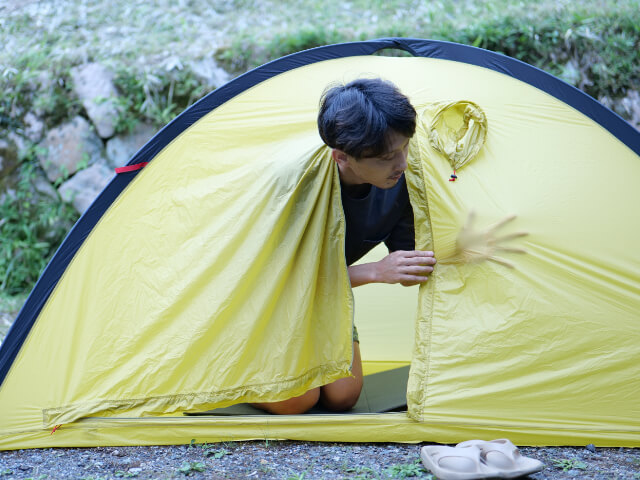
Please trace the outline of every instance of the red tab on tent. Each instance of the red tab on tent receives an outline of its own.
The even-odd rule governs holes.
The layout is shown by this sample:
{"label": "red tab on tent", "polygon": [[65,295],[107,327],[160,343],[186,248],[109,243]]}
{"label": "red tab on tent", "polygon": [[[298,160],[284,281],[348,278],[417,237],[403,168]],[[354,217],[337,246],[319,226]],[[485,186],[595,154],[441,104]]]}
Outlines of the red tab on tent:
{"label": "red tab on tent", "polygon": [[149,162],[142,162],[137,164],[120,167],[115,169],[115,173],[117,174],[129,172],[141,169],[145,167]]}

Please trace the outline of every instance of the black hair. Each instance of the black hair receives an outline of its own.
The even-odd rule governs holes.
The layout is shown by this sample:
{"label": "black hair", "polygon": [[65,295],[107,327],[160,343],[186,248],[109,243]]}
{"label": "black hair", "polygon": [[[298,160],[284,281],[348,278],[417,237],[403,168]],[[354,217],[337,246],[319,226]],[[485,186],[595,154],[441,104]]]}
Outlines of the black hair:
{"label": "black hair", "polygon": [[318,118],[318,125],[320,136],[327,145],[342,151],[355,158],[372,157],[385,153],[388,149],[389,133],[396,132],[410,138],[414,135],[416,126],[416,112],[409,100],[393,83],[378,78],[376,79],[358,79],[347,84],[330,87],[321,96]]}

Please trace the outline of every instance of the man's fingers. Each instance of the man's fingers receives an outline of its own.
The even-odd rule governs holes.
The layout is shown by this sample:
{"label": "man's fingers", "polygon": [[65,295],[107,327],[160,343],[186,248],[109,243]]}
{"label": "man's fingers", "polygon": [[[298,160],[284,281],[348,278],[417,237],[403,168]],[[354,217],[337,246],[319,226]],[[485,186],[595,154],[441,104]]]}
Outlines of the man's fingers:
{"label": "man's fingers", "polygon": [[410,284],[413,285],[426,282],[429,278],[428,276],[410,275],[403,275],[402,279],[398,282],[404,285]]}
{"label": "man's fingers", "polygon": [[428,274],[433,272],[434,268],[430,266],[417,265],[415,266],[406,266],[403,273],[408,274],[415,275]]}
{"label": "man's fingers", "polygon": [[433,251],[428,251],[414,250],[412,251],[403,251],[401,252],[405,255],[402,255],[409,258],[418,257],[431,257],[435,256]]}
{"label": "man's fingers", "polygon": [[470,230],[473,223],[475,219],[475,211],[471,210],[469,213],[464,226],[463,229],[466,230]]}
{"label": "man's fingers", "polygon": [[505,252],[512,253],[526,254],[527,252],[526,250],[518,248],[505,247],[495,246],[495,251]]}
{"label": "man's fingers", "polygon": [[492,233],[496,231],[506,224],[512,221],[516,218],[516,215],[511,215],[503,219],[486,229],[486,232],[488,232]]}
{"label": "man's fingers", "polygon": [[492,242],[495,243],[500,243],[508,241],[529,235],[528,232],[518,232],[506,235],[497,238]]}
{"label": "man's fingers", "polygon": [[435,257],[430,256],[428,257],[407,257],[403,259],[402,264],[407,266],[416,265],[433,265],[437,263]]}

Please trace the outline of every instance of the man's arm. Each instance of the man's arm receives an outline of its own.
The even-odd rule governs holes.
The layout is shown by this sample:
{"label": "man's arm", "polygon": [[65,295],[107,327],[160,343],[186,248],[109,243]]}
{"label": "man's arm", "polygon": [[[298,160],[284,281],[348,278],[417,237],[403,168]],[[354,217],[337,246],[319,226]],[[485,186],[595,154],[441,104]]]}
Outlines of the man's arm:
{"label": "man's arm", "polygon": [[433,252],[429,251],[417,251],[419,250],[407,251],[399,250],[389,254],[381,260],[377,262],[348,266],[348,270],[351,286],[354,287],[370,283],[399,283],[405,286],[411,286],[428,281],[428,275],[433,271],[433,267],[436,263]]}

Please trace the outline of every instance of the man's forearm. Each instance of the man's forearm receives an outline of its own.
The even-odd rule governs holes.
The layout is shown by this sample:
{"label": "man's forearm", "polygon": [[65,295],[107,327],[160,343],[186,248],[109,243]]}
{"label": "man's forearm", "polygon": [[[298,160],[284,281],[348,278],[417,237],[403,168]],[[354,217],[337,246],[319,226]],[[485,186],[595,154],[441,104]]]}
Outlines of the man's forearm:
{"label": "man's forearm", "polygon": [[430,273],[433,272],[433,267],[436,263],[433,252],[429,251],[415,251],[396,251],[391,253],[378,262],[367,263],[348,266],[348,272],[352,288],[370,283],[388,283],[392,284],[397,283],[408,286],[426,282]]}
{"label": "man's forearm", "polygon": [[363,263],[365,264],[352,265],[348,267],[348,273],[352,288],[363,285],[377,282],[376,271],[376,263]]}

